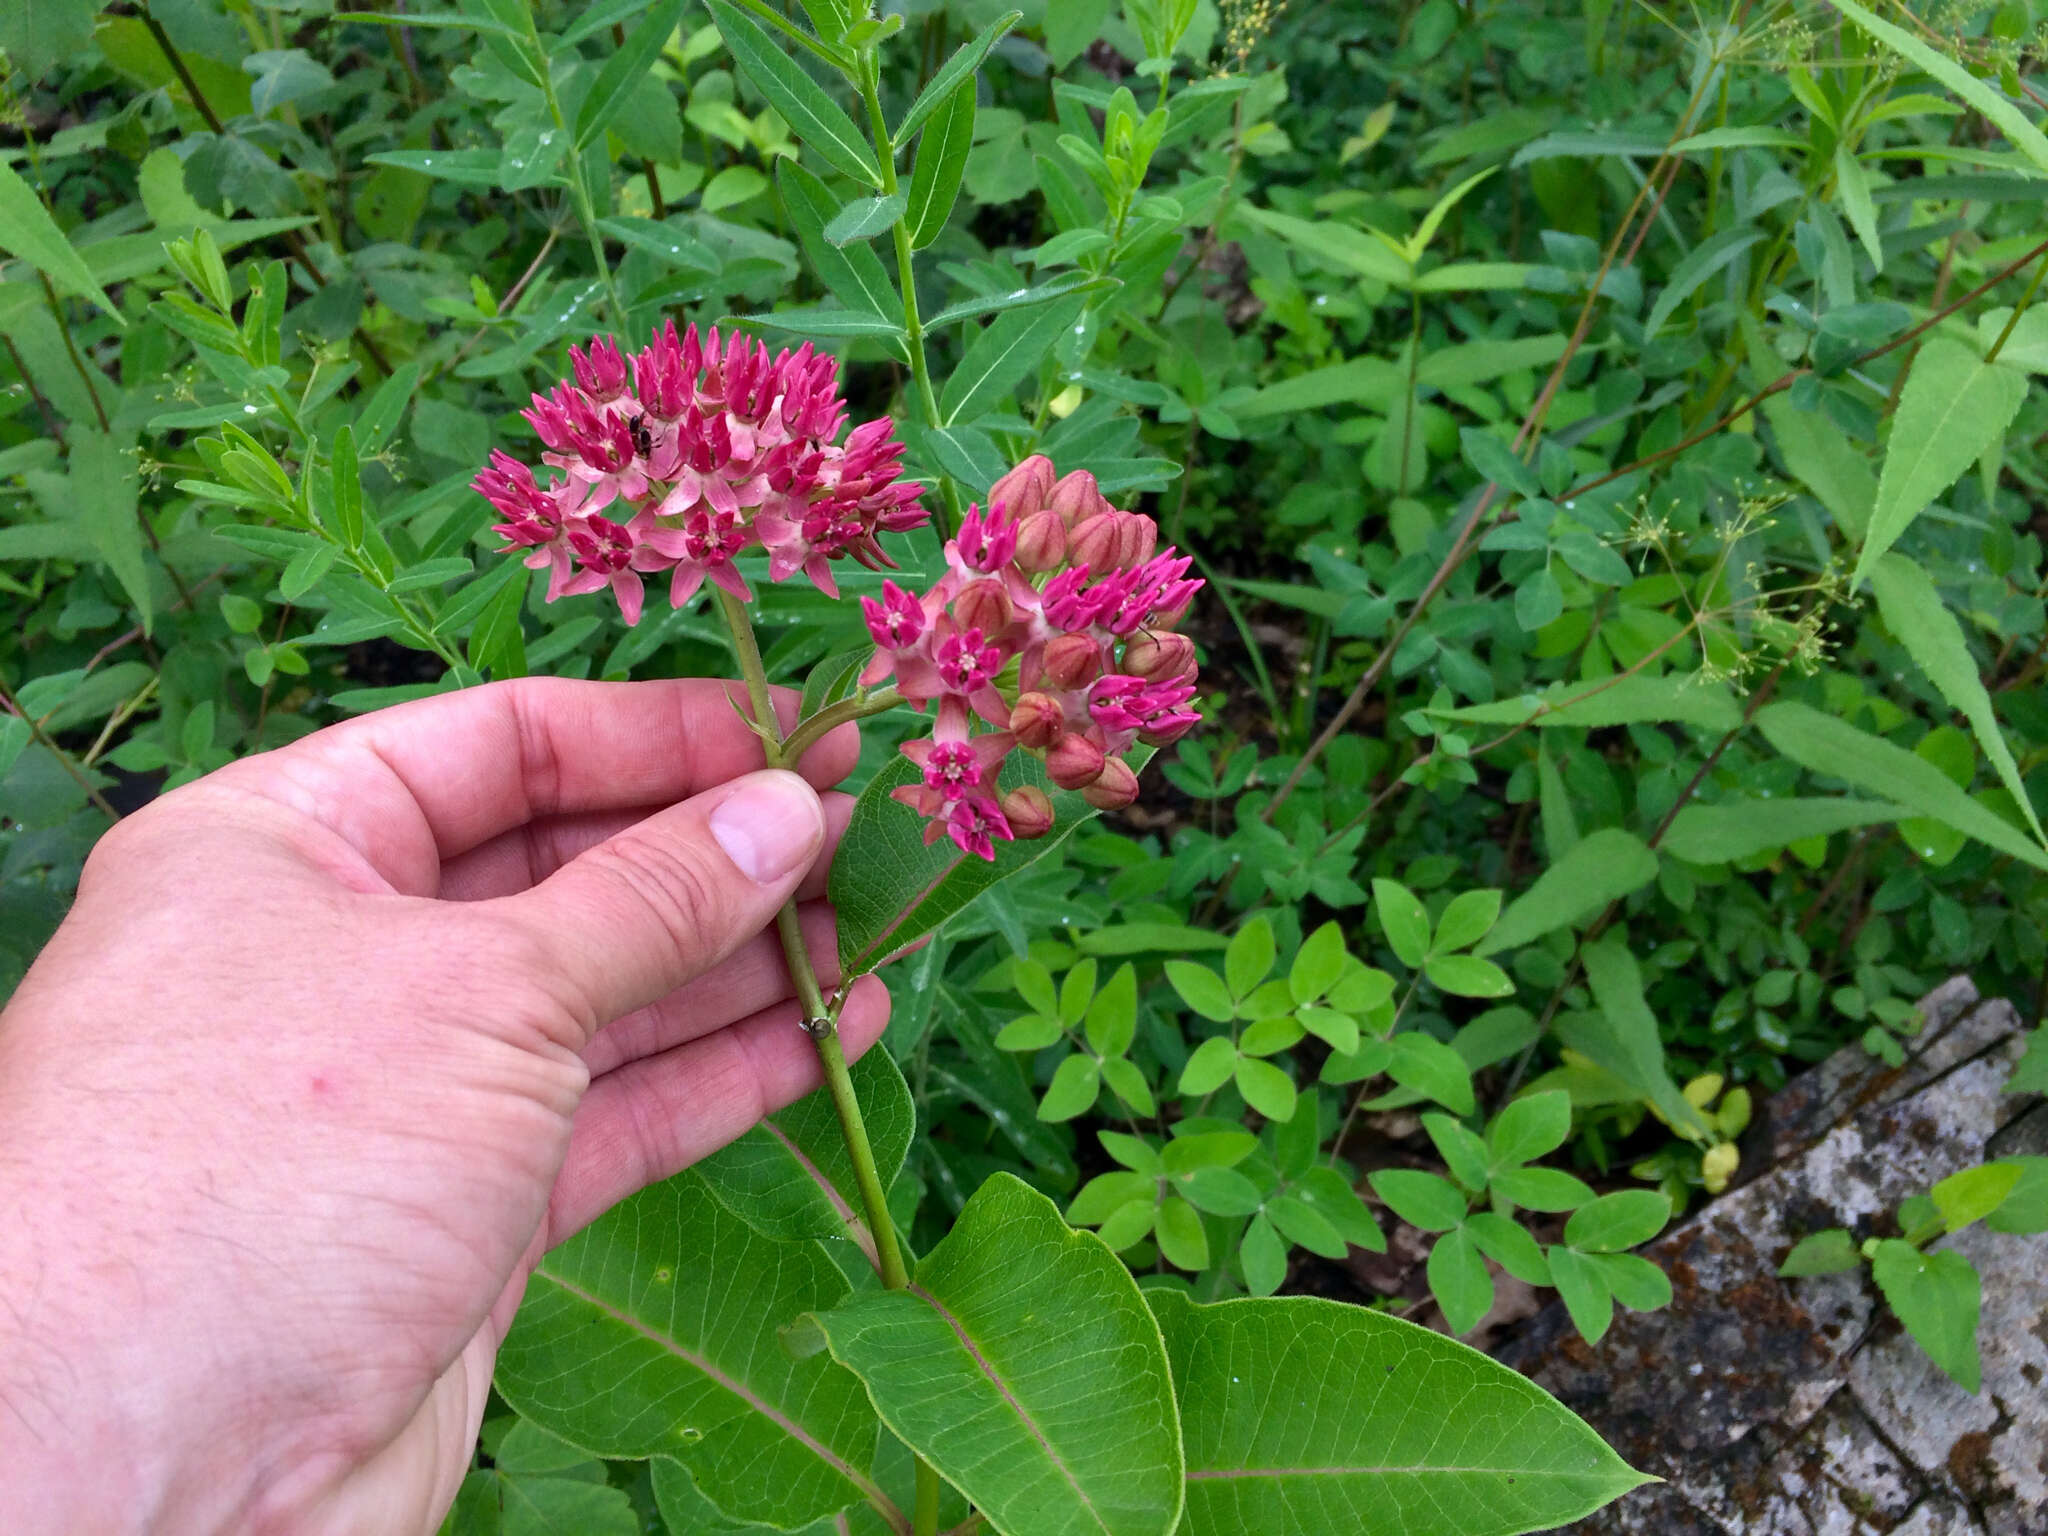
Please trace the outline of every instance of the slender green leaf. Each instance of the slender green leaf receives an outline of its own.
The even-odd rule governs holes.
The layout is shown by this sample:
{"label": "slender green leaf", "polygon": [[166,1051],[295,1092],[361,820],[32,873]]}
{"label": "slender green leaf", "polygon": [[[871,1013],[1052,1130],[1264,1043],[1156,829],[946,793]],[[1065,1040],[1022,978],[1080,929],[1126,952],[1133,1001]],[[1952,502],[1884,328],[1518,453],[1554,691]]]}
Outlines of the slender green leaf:
{"label": "slender green leaf", "polygon": [[899,192],[890,196],[858,199],[842,208],[826,225],[823,232],[827,240],[839,247],[870,239],[894,226],[903,217],[907,201],[905,194]]}
{"label": "slender green leaf", "polygon": [[892,142],[898,148],[907,143],[918,128],[963,86],[967,86],[971,105],[974,73],[993,46],[1022,19],[1022,12],[1012,10],[1000,14],[974,38],[957,50],[927,83],[894,131]]}
{"label": "slender green leaf", "polygon": [[1900,819],[1913,814],[1905,807],[1883,802],[1844,798],[1803,798],[1756,800],[1735,797],[1712,805],[1687,805],[1669,827],[1662,846],[1678,857],[1699,864],[1732,862],[1797,842],[1846,830]]}
{"label": "slender green leaf", "polygon": [[1653,339],[1683,304],[1717,273],[1729,266],[1765,235],[1765,231],[1753,225],[1745,225],[1720,231],[1695,247],[1673,270],[1644,324],[1644,337]]}
{"label": "slender green leaf", "polygon": [[1581,961],[1598,1007],[1597,1013],[1574,1014],[1559,1021],[1559,1033],[1569,1044],[1629,1086],[1680,1134],[1702,1142],[1712,1134],[1700,1111],[1685,1099],[1668,1072],[1659,1025],[1645,998],[1641,973],[1633,956],[1619,938],[1609,937],[1581,948]]}
{"label": "slender green leaf", "polygon": [[716,24],[742,71],[767,97],[801,143],[813,149],[842,172],[879,191],[883,183],[869,147],[846,112],[762,30],[726,0],[706,0]]}
{"label": "slender green leaf", "polygon": [[1652,881],[1657,873],[1657,857],[1636,835],[1617,828],[1604,828],[1588,834],[1548,868],[1523,895],[1510,904],[1490,933],[1475,948],[1475,954],[1489,955],[1523,945],[1553,930],[1575,924]]}
{"label": "slender green leaf", "polygon": [[920,140],[910,185],[905,223],[913,250],[931,245],[944,230],[958,194],[972,145],[976,107],[974,82],[970,79],[958,86],[929,124]]}
{"label": "slender green leaf", "polygon": [[2048,173],[2048,139],[2015,104],[1978,79],[1953,58],[1910,33],[1879,18],[1857,0],[1834,0],[1836,8],[1852,19],[1863,31],[1951,89],[2001,130],[2009,142],[2043,173]]}
{"label": "slender green leaf", "polygon": [[607,59],[578,110],[575,126],[574,149],[579,154],[598,138],[630,98],[632,90],[655,64],[680,19],[686,0],[656,0],[651,10],[628,34],[623,44]]}
{"label": "slender green leaf", "polygon": [[939,406],[947,425],[976,419],[997,405],[1010,389],[1050,355],[1054,342],[1078,320],[1087,302],[1087,295],[1076,293],[1048,304],[999,314],[975,339],[945,385]]}

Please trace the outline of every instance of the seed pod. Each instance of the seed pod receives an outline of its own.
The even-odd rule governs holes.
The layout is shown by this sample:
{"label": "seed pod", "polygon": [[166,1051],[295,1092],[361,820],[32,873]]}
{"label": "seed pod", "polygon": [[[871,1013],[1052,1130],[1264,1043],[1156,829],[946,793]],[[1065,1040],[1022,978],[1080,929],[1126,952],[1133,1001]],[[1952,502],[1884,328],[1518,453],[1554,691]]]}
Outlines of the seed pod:
{"label": "seed pod", "polygon": [[1010,713],[1009,728],[1020,744],[1031,750],[1045,750],[1058,742],[1066,728],[1064,709],[1058,700],[1043,692],[1027,692],[1020,695]]}
{"label": "seed pod", "polygon": [[1092,784],[1103,774],[1106,760],[1101,749],[1079,733],[1067,732],[1049,751],[1046,758],[1048,774],[1059,787],[1070,790],[1083,789]]}
{"label": "seed pod", "polygon": [[1001,799],[1000,807],[1016,840],[1030,840],[1045,836],[1052,828],[1055,817],[1052,803],[1044,791],[1028,784],[1012,790]]}
{"label": "seed pod", "polygon": [[1101,645],[1090,636],[1079,634],[1063,634],[1055,637],[1045,645],[1042,661],[1042,675],[1059,689],[1071,691],[1085,688],[1102,674]]}
{"label": "seed pod", "polygon": [[1110,758],[1105,760],[1103,769],[1096,781],[1083,789],[1082,794],[1087,803],[1099,810],[1117,810],[1129,805],[1137,798],[1139,787],[1135,772],[1122,759]]}

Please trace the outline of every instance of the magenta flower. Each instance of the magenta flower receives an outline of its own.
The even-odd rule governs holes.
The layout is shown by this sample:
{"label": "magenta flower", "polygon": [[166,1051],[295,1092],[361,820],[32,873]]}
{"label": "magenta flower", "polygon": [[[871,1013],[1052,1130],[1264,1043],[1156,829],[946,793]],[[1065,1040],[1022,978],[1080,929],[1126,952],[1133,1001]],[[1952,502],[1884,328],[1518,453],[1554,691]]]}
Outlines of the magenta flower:
{"label": "magenta flower", "polygon": [[497,452],[473,484],[504,518],[494,529],[534,567],[551,569],[549,599],[609,587],[629,624],[637,622],[643,601],[640,574],[671,570],[670,601],[686,603],[707,581],[740,598],[752,595],[733,561],[750,546],[766,547],[772,582],[803,574],[829,595],[838,595],[831,563],[849,557],[871,568],[892,568],[878,535],[915,529],[926,521],[920,484],[902,479],[903,448],[887,418],[864,423],[835,443],[847,420],[835,359],[809,346],[774,354],[744,333],[678,329],[670,321],[629,359],[608,336],[571,350],[572,378],[535,397],[524,414],[545,447],[540,459],[560,477],[543,486],[523,463]]}

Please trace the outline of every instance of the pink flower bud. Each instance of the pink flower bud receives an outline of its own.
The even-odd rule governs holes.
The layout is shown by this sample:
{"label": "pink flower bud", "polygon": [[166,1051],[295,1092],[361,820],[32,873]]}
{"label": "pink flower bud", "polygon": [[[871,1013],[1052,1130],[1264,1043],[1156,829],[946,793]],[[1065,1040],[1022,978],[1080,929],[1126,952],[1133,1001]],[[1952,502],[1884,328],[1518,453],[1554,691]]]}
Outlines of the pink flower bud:
{"label": "pink flower bud", "polygon": [[1055,481],[1054,467],[1050,459],[1041,454],[1034,454],[1023,460],[990,487],[987,498],[989,505],[1002,504],[1013,520],[1021,520],[1042,509],[1052,492]]}
{"label": "pink flower bud", "polygon": [[1052,487],[1047,503],[1070,531],[1089,518],[1114,510],[1101,492],[1095,477],[1087,470],[1076,470],[1063,477]]}
{"label": "pink flower bud", "polygon": [[1068,558],[1074,565],[1086,565],[1092,574],[1100,575],[1119,568],[1122,546],[1122,536],[1118,526],[1119,514],[1111,510],[1091,516],[1072,528],[1068,545]]}
{"label": "pink flower bud", "polygon": [[1082,789],[1094,783],[1102,774],[1107,760],[1101,749],[1078,732],[1068,732],[1049,751],[1046,759],[1048,774],[1059,787],[1070,790]]}
{"label": "pink flower bud", "polygon": [[1141,514],[1127,514],[1122,520],[1119,545],[1122,567],[1129,568],[1140,565],[1151,558],[1158,545],[1158,528],[1155,520]]}
{"label": "pink flower bud", "polygon": [[1010,624],[1014,616],[1014,606],[1003,582],[998,579],[984,579],[969,583],[954,599],[950,609],[962,629],[980,630],[983,635],[996,636]]}
{"label": "pink flower bud", "polygon": [[1094,638],[1082,634],[1065,634],[1054,637],[1044,648],[1041,664],[1042,673],[1053,685],[1063,690],[1078,690],[1095,681],[1102,671],[1101,647]]}
{"label": "pink flower bud", "polygon": [[1020,695],[1010,714],[1008,725],[1020,744],[1032,750],[1044,750],[1057,742],[1066,728],[1064,709],[1058,700],[1042,692],[1027,692]]}
{"label": "pink flower bud", "polygon": [[1019,529],[1015,564],[1025,572],[1035,574],[1054,570],[1064,563],[1068,549],[1067,531],[1057,514],[1045,507],[1026,517]]}
{"label": "pink flower bud", "polygon": [[1153,682],[1173,681],[1192,675],[1197,666],[1193,643],[1185,636],[1173,633],[1150,633],[1140,632],[1125,645],[1119,671]]}
{"label": "pink flower bud", "polygon": [[1117,810],[1129,805],[1137,798],[1139,787],[1135,772],[1122,759],[1110,758],[1105,760],[1100,777],[1081,791],[1088,804],[1099,810]]}
{"label": "pink flower bud", "polygon": [[1166,717],[1160,722],[1139,731],[1137,738],[1142,744],[1156,748],[1170,745],[1182,738],[1199,722],[1199,717],[1188,711]]}
{"label": "pink flower bud", "polygon": [[1001,799],[1000,808],[1017,840],[1031,840],[1047,835],[1054,823],[1054,809],[1049,797],[1039,787],[1026,785],[1012,790]]}

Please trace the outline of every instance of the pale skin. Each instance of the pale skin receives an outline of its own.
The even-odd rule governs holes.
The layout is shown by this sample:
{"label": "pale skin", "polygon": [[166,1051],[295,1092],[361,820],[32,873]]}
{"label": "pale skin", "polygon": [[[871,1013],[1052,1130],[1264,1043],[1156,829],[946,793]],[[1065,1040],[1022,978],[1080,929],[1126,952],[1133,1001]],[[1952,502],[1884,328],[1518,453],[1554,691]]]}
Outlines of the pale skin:
{"label": "pale skin", "polygon": [[[418,702],[326,730],[183,787],[122,822],[92,852],[74,908],[0,1018],[0,1457],[10,1532],[432,1532],[470,1464],[496,1353],[534,1265],[620,1200],[708,1154],[819,1082],[772,920],[794,892],[821,981],[837,981],[825,871],[851,802],[826,790],[854,766],[852,726],[822,739],[794,773],[761,771],[762,748],[727,698],[737,685],[523,680]],[[871,977],[852,988],[840,1026],[849,1057],[880,1036],[888,993]]]}

